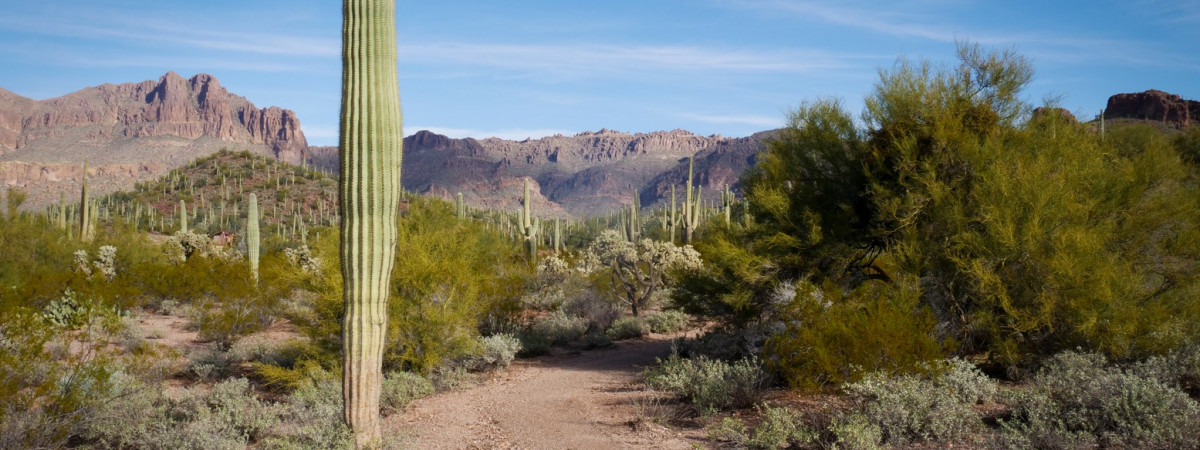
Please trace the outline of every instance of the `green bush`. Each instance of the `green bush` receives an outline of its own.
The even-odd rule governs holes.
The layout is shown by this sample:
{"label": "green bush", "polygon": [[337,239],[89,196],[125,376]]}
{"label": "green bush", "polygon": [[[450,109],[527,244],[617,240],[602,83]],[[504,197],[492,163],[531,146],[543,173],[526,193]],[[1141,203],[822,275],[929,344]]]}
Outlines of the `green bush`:
{"label": "green bush", "polygon": [[[445,363],[469,356],[476,348],[480,325],[487,319],[499,322],[511,322],[519,308],[519,295],[530,274],[527,264],[521,263],[520,250],[505,236],[487,229],[479,221],[458,221],[452,205],[440,200],[414,197],[410,199],[406,218],[400,221],[395,267],[392,277],[393,294],[390,301],[384,356],[384,370],[403,370],[426,374]],[[344,308],[335,237],[309,240],[310,249],[321,266],[318,273],[304,272],[298,281],[317,295],[311,305],[289,318],[311,341],[310,357],[331,368],[341,359],[341,315]]]}
{"label": "green bush", "polygon": [[994,384],[970,364],[959,361],[945,362],[945,371],[930,378],[913,374],[893,376],[880,372],[872,373],[861,380],[844,386],[845,391],[857,402],[856,412],[881,431],[881,443],[896,445],[925,442],[961,442],[968,439],[983,426],[980,416],[972,407],[976,402],[988,399],[995,389]]}
{"label": "green bush", "polygon": [[741,420],[734,417],[727,417],[709,434],[714,438],[731,442],[739,447],[763,449],[791,448],[810,444],[818,440],[818,434],[806,427],[802,416],[797,412],[786,407],[772,407],[768,405],[761,405],[755,407],[761,417],[761,422],[752,430],[748,430],[745,424]]}
{"label": "green bush", "polygon": [[665,360],[658,360],[658,365],[647,369],[641,374],[649,388],[670,392],[688,400],[701,412],[706,413],[723,409],[747,407],[756,402],[769,381],[767,374],[763,371],[756,359],[750,358],[730,363],[701,356],[692,360],[673,355]]}
{"label": "green bush", "polygon": [[585,320],[579,317],[569,315],[563,311],[559,310],[537,320],[530,329],[530,333],[545,337],[553,344],[558,345],[565,344],[576,340],[582,337],[587,330],[587,324]]}
{"label": "green bush", "polygon": [[1106,357],[1093,353],[1063,352],[1049,359],[1043,368],[1031,381],[1028,389],[1015,391],[1005,402],[1013,409],[1013,418],[1002,422],[1002,442],[1005,446],[1031,448],[1073,448],[1098,446],[1102,448],[1193,448],[1200,439],[1200,405],[1181,391],[1152,378],[1145,378],[1131,371],[1107,365]]}
{"label": "green bush", "polygon": [[517,337],[511,334],[498,334],[479,338],[480,352],[466,359],[463,364],[468,370],[479,371],[489,371],[507,368],[522,349],[522,343]]}
{"label": "green bush", "polygon": [[641,317],[624,317],[615,321],[605,334],[612,340],[624,340],[644,337],[650,333],[651,327],[647,320]]}
{"label": "green bush", "polygon": [[382,384],[382,389],[380,399],[381,408],[384,414],[390,414],[402,411],[406,407],[414,400],[434,394],[434,387],[430,380],[422,376],[409,372],[393,372],[386,375]]}
{"label": "green bush", "polygon": [[650,327],[651,331],[655,333],[672,333],[684,330],[689,327],[691,317],[687,314],[678,310],[667,310],[645,316],[646,321]]}
{"label": "green bush", "polygon": [[808,284],[798,285],[795,297],[781,312],[781,316],[792,319],[784,323],[782,331],[771,336],[762,351],[769,367],[782,375],[792,387],[812,389],[854,381],[873,371],[910,372],[919,370],[921,363],[942,358],[947,351],[935,335],[936,320],[920,300],[921,293],[913,281],[905,279],[896,285],[869,282],[848,293],[834,286],[822,290]]}

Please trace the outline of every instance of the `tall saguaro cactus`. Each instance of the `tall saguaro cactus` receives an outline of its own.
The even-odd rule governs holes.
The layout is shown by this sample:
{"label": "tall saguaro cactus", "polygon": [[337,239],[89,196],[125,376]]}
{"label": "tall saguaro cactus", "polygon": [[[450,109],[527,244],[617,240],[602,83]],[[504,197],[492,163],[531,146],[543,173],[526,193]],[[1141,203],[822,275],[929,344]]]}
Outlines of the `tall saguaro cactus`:
{"label": "tall saguaro cactus", "polygon": [[86,241],[90,241],[92,236],[92,223],[93,218],[91,213],[89,197],[87,159],[85,159],[83,168],[81,197],[80,206],[80,228],[79,235],[81,240]]}
{"label": "tall saguaro cactus", "polygon": [[395,11],[395,0],[343,0],[342,54],[343,66],[340,124],[340,254],[343,279],[345,312],[343,320],[343,380],[344,420],[354,433],[356,448],[377,447],[381,441],[379,400],[382,381],[382,359],[388,297],[397,239],[397,216],[401,192],[402,130],[397,68]]}
{"label": "tall saguaro cactus", "polygon": [[251,193],[249,197],[246,232],[248,258],[252,277],[256,283],[259,277],[260,243],[260,234],[259,217],[257,199],[255,193]]}
{"label": "tall saguaro cactus", "polygon": [[684,244],[692,244],[694,232],[701,218],[700,214],[702,207],[701,191],[698,185],[693,192],[693,176],[694,162],[692,157],[689,157],[689,165],[687,182],[685,188],[685,198],[682,213],[683,213],[684,233]]}

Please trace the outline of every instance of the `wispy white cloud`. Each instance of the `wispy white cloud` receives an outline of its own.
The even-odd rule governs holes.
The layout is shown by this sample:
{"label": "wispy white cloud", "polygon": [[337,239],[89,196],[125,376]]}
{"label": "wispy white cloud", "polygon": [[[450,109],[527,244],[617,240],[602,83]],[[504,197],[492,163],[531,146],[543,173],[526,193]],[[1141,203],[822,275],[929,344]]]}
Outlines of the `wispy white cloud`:
{"label": "wispy white cloud", "polygon": [[757,127],[764,129],[782,127],[784,124],[783,116],[741,115],[723,115],[715,114],[711,115],[699,114],[686,114],[680,114],[681,118],[719,125],[745,125]]}
{"label": "wispy white cloud", "polygon": [[454,138],[470,138],[482,139],[493,137],[510,140],[522,140],[528,138],[534,139],[561,134],[567,136],[577,134],[573,131],[560,129],[524,129],[516,128],[510,129],[488,130],[462,128],[427,126],[405,126],[405,135],[411,135],[419,131],[424,130]]}
{"label": "wispy white cloud", "polygon": [[55,11],[52,17],[48,12],[8,14],[0,17],[0,30],[16,31],[25,34],[93,40],[108,40],[142,48],[167,45],[185,48],[252,54],[310,57],[337,57],[340,53],[340,36],[325,38],[308,36],[288,30],[247,31],[246,25],[215,20],[205,21],[206,26],[198,26],[189,18],[159,17],[149,21],[142,15],[121,11],[88,9],[80,10]]}
{"label": "wispy white cloud", "polygon": [[825,2],[801,0],[730,0],[719,2],[728,6],[743,8],[760,9],[797,15],[828,23],[856,28],[887,35],[903,37],[914,37],[943,42],[952,42],[957,38],[954,29],[929,23],[928,17],[913,13],[924,9],[915,7],[911,3],[895,4],[888,2],[872,2],[850,1]]}
{"label": "wispy white cloud", "polygon": [[854,66],[855,55],[841,55],[823,51],[789,49],[785,50],[757,51],[744,49],[671,46],[584,44],[491,44],[464,42],[437,42],[420,44],[402,44],[399,50],[404,61],[413,61],[417,64],[450,64],[480,66],[523,72],[551,73],[561,75],[584,76],[591,74],[613,75],[618,74],[635,75],[640,73],[712,71],[717,72],[765,72],[786,73],[838,70]]}

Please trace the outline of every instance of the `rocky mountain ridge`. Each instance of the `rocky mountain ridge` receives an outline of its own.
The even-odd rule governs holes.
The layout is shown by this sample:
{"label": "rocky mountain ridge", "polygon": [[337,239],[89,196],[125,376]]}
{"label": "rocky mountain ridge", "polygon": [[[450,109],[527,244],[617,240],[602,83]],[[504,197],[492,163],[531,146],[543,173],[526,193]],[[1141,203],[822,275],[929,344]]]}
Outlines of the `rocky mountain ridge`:
{"label": "rocky mountain ridge", "polygon": [[57,199],[57,192],[77,193],[82,160],[89,160],[99,193],[130,187],[136,181],[160,175],[193,159],[211,154],[224,147],[245,149],[295,163],[300,162],[308,146],[296,114],[289,110],[274,106],[259,108],[245,98],[228,92],[214,76],[199,73],[188,79],[169,71],[158,80],[95,86],[47,100],[32,100],[0,88],[0,180],[29,190],[31,205]]}
{"label": "rocky mountain ridge", "polygon": [[454,139],[423,130],[405,139],[402,182],[407,190],[450,198],[461,191],[468,203],[485,208],[518,208],[524,178],[531,179],[535,206],[544,205],[543,214],[585,216],[608,212],[630,204],[636,194],[644,207],[654,204],[669,196],[669,183],[684,184],[688,157],[696,157],[696,177],[702,185],[719,189],[725,184],[733,185],[742,171],[752,163],[753,157],[761,148],[767,132],[748,137],[699,136],[683,130],[642,133],[626,133],[604,129],[570,136],[559,135],[520,141],[497,139]]}
{"label": "rocky mountain ridge", "polygon": [[[59,192],[78,196],[83,160],[88,159],[91,184],[98,193],[127,188],[224,147],[267,155],[295,164],[305,163],[336,172],[339,152],[335,146],[309,147],[294,112],[276,106],[261,108],[228,91],[211,75],[199,74],[187,79],[171,71],[156,81],[95,86],[49,100],[34,100],[0,89],[0,178],[5,184],[24,188],[30,194],[29,207],[57,201]],[[560,135],[517,141],[498,139],[455,139],[422,130],[404,139],[403,184],[410,191],[449,198],[461,191],[470,205],[483,208],[512,209],[519,208],[524,178],[531,180],[535,208],[543,216],[590,216],[628,206],[636,196],[645,208],[669,202],[670,187],[685,184],[689,156],[695,159],[695,179],[712,201],[726,184],[737,190],[738,179],[776,131],[761,132],[747,137],[700,136],[683,130],[631,133],[602,129],[568,136]],[[1200,102],[1155,90],[1110,96],[1104,118],[1160,122],[1171,128],[1185,128],[1200,120]]]}

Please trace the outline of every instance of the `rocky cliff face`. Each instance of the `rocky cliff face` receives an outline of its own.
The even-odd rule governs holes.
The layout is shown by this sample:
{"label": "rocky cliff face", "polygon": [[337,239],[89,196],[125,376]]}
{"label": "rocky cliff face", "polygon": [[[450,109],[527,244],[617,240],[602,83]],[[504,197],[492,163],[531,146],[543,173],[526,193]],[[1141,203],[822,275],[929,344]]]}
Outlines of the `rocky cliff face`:
{"label": "rocky cliff face", "polygon": [[640,196],[642,206],[650,206],[668,198],[671,183],[682,185],[686,179],[687,157],[696,156],[696,177],[712,195],[725,184],[733,185],[761,148],[766,134],[734,139],[717,136],[698,136],[683,130],[633,134],[603,130],[569,136],[557,135],[535,140],[513,141],[498,139],[453,139],[426,131],[419,132],[405,139],[402,180],[406,190],[450,197],[460,191],[472,205],[490,208],[518,208],[523,177],[533,180],[534,209],[547,216],[584,216],[608,212],[630,204],[635,195]]}
{"label": "rocky cliff face", "polygon": [[1200,120],[1200,101],[1186,100],[1176,95],[1157,90],[1149,90],[1139,93],[1126,93],[1114,95],[1109,98],[1104,114],[1106,119],[1133,119],[1157,121],[1166,123],[1181,128],[1186,127]]}
{"label": "rocky cliff face", "polygon": [[58,189],[75,194],[67,181],[78,179],[68,174],[86,158],[97,171],[91,175],[112,179],[94,184],[118,189],[131,187],[135,181],[156,176],[172,168],[225,147],[249,150],[299,164],[308,146],[295,113],[276,107],[259,108],[244,98],[230,93],[211,75],[199,74],[187,79],[170,71],[156,81],[100,85],[48,100],[36,101],[0,89],[0,165],[0,179],[8,185],[24,187],[30,192],[30,204],[44,204],[48,199],[56,201]]}

